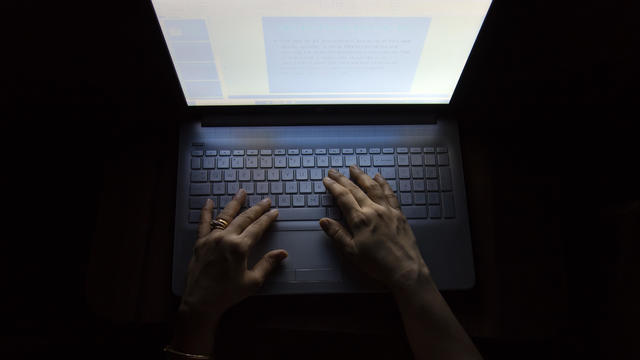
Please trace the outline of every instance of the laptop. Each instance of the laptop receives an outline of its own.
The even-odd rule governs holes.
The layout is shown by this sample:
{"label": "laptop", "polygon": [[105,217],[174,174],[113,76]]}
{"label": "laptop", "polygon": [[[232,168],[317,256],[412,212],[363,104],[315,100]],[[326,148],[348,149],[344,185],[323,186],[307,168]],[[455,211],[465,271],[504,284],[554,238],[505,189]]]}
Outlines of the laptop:
{"label": "laptop", "polygon": [[492,0],[321,0],[313,2],[290,0],[201,1],[193,0],[152,0],[189,114],[180,126],[172,281],[174,294],[182,295],[202,207],[207,197],[214,200],[217,214],[241,187],[248,193],[246,208],[269,196],[281,215],[251,252],[250,266],[270,249],[285,248],[290,255],[261,288],[262,294],[329,293],[373,292],[383,288],[343,261],[317,222],[324,216],[342,220],[340,210],[321,182],[331,167],[349,176],[348,166],[355,164],[372,177],[378,172],[390,183],[415,234],[419,247],[439,289],[465,289],[473,287],[475,279],[465,188],[457,123],[446,115],[446,110]]}

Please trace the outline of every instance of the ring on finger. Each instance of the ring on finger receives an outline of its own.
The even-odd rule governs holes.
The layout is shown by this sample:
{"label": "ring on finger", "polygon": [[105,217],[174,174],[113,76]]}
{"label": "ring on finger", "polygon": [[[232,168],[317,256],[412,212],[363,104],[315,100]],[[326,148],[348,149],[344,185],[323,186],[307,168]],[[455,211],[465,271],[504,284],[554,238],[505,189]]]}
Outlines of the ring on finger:
{"label": "ring on finger", "polygon": [[226,228],[229,224],[229,222],[222,218],[218,218],[216,219],[212,219],[210,223],[211,229],[212,230],[217,229],[221,230],[225,230]]}

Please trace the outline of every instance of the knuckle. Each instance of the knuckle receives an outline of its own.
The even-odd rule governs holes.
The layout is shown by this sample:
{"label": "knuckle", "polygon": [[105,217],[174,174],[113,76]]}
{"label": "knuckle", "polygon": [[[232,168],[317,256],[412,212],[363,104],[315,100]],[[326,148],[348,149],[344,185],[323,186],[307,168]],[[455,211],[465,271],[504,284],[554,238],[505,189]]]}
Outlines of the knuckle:
{"label": "knuckle", "polygon": [[354,226],[361,227],[365,227],[370,224],[370,221],[369,216],[365,215],[365,213],[361,212],[356,212],[353,216],[353,222]]}

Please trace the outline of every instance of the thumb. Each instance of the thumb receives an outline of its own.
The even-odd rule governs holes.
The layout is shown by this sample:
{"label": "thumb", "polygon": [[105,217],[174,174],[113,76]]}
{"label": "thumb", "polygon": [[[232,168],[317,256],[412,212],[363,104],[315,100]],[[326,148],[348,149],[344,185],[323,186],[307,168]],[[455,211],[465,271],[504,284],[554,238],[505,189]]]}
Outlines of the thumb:
{"label": "thumb", "polygon": [[252,271],[259,279],[261,283],[265,281],[266,278],[269,274],[274,269],[289,255],[285,250],[279,249],[281,250],[273,250],[264,255],[253,267]]}
{"label": "thumb", "polygon": [[334,240],[334,241],[342,251],[346,253],[350,253],[350,250],[353,249],[353,239],[350,233],[338,222],[332,219],[326,218],[320,219],[320,224],[322,228],[327,235]]}

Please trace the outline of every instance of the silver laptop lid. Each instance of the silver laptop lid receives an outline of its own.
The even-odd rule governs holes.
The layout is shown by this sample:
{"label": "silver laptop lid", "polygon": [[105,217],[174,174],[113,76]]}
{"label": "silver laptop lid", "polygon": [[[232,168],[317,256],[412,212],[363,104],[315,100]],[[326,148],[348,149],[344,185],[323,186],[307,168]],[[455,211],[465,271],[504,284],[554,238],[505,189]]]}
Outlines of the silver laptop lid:
{"label": "silver laptop lid", "polygon": [[492,0],[323,0],[313,1],[291,0],[152,0],[165,39],[187,104],[215,106],[244,105],[369,104],[447,104],[450,100]]}

